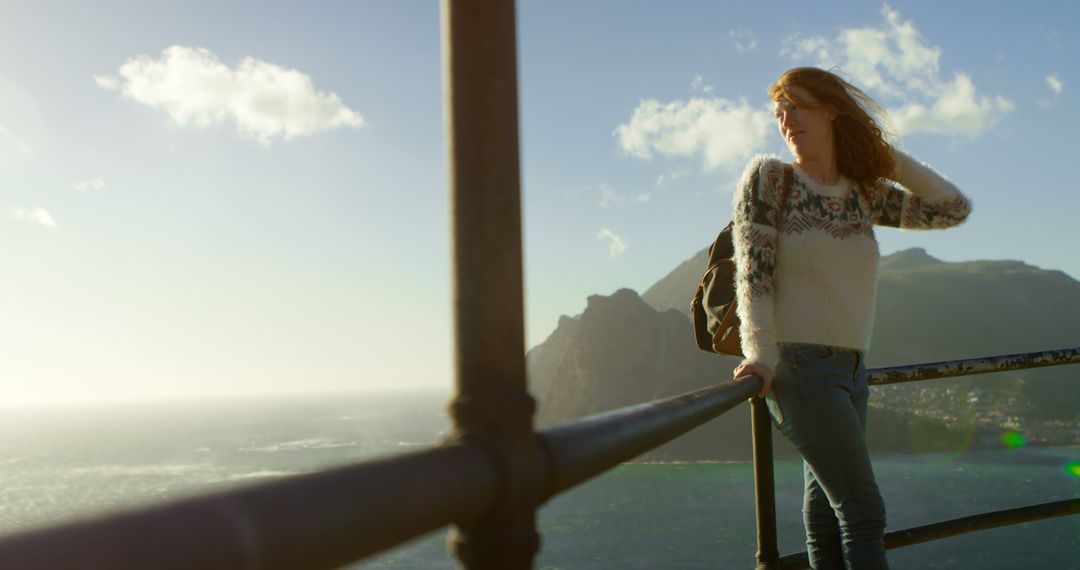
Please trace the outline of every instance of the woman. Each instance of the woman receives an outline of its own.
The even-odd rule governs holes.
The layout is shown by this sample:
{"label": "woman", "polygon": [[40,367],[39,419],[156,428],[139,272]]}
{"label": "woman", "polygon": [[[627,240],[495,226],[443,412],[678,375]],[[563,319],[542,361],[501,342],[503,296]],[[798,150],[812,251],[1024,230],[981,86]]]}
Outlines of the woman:
{"label": "woman", "polygon": [[804,523],[812,568],[887,568],[883,544],[885,509],[869,460],[865,437],[868,392],[864,359],[873,323],[878,252],[873,225],[913,229],[945,228],[962,223],[970,211],[970,203],[953,185],[926,166],[891,146],[875,116],[883,110],[860,90],[830,72],[814,68],[795,68],[784,73],[769,89],[780,131],[793,155],[790,189],[784,181],[786,165],[777,158],[757,158],[747,167],[735,199],[735,229],[736,285],[744,361],[735,369],[734,376],[757,375],[763,379],[762,392],[775,425],[798,448],[804,459]]}

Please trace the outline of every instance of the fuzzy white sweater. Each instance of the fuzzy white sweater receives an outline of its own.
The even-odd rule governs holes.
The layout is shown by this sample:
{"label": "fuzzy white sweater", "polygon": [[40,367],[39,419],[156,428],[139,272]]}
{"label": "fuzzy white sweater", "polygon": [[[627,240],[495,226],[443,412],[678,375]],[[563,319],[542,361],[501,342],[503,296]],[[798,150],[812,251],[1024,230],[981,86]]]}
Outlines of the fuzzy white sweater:
{"label": "fuzzy white sweater", "polygon": [[735,230],[736,288],[744,361],[763,364],[775,372],[778,358],[777,343],[804,343],[867,350],[873,323],[879,253],[873,225],[911,229],[947,228],[963,222],[971,211],[971,203],[953,184],[906,154],[894,150],[896,180],[904,189],[880,180],[868,195],[843,176],[836,186],[822,186],[796,167],[791,191],[781,212],[781,188],[785,166],[778,157],[760,157],[748,164],[736,193],[734,208]]}

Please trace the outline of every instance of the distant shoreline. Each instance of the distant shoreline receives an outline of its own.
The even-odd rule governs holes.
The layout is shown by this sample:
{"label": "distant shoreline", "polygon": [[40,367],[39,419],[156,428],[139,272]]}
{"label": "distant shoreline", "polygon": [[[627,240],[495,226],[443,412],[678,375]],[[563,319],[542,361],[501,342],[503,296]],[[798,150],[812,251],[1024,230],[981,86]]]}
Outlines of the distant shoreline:
{"label": "distant shoreline", "polygon": [[[879,462],[918,463],[949,463],[971,465],[984,464],[1025,466],[1036,465],[1052,467],[1060,466],[1071,460],[1080,462],[1080,445],[1044,445],[1032,444],[1023,448],[1011,449],[976,449],[953,453],[936,451],[932,452],[890,453],[872,454],[872,460]],[[668,461],[648,460],[627,462],[622,465],[658,465],[662,466],[685,465],[727,465],[751,464],[752,460],[719,460],[703,459],[701,460],[680,460]],[[774,462],[801,461],[797,456],[774,457]],[[1033,450],[1063,450],[1062,454],[1032,453]]]}
{"label": "distant shoreline", "polygon": [[203,404],[215,405],[230,404],[247,404],[261,402],[294,401],[298,399],[304,400],[369,397],[420,396],[435,398],[444,395],[448,400],[452,392],[450,387],[402,387],[398,388],[314,391],[292,391],[207,395],[182,396],[140,397],[85,400],[64,400],[49,402],[37,400],[15,401],[0,401],[0,411],[37,410],[72,410],[131,407],[136,406],[179,406]]}

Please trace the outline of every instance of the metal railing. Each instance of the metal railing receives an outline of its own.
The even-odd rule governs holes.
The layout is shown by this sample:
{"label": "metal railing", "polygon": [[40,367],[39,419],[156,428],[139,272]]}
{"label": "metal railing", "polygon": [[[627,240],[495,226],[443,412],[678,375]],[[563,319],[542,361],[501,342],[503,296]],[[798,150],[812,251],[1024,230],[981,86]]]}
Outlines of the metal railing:
{"label": "metal railing", "polygon": [[[1065,349],[880,368],[868,370],[867,380],[869,385],[884,385],[991,373],[1080,363],[1080,348]],[[997,527],[1068,515],[1080,514],[1080,498],[1076,498],[972,515],[887,533],[883,539],[887,550]],[[806,551],[778,557],[774,542],[763,549],[759,546],[756,568],[792,570],[810,568]],[[768,494],[774,491],[770,480],[754,483]],[[762,533],[775,538],[775,527],[763,529],[759,521],[759,545]],[[768,430],[755,423],[755,439],[759,430]],[[763,501],[759,495],[759,504]]]}
{"label": "metal railing", "polygon": [[[363,559],[449,524],[474,527],[488,517],[505,517],[506,494],[514,485],[497,442],[476,440],[452,441],[440,447],[289,478],[8,537],[0,539],[0,568],[242,568],[297,569],[332,568]],[[515,508],[532,513],[549,499],[686,432],[748,400],[760,389],[760,379],[748,377],[655,402],[627,407],[537,432],[531,441],[531,456],[541,459],[525,473],[532,500]],[[761,398],[752,398],[758,539],[757,568],[808,568],[806,552],[778,556],[771,451],[771,426]],[[974,515],[893,532],[884,537],[887,550],[984,529],[1080,513],[1080,498]],[[531,556],[499,552],[490,565],[460,557],[465,568],[531,567]],[[938,367],[942,378],[988,358],[902,367],[911,370]],[[1054,365],[1080,363],[1080,348],[1027,355],[1053,354]],[[1014,365],[1016,355],[997,358],[998,367],[981,373],[1031,367]],[[884,383],[885,372],[898,369],[876,369],[869,372],[876,384]]]}
{"label": "metal railing", "polygon": [[1056,366],[1080,363],[1080,348],[1072,348],[988,357],[879,368],[868,371],[867,382],[871,385],[884,385],[950,377],[967,376],[1014,370]]}
{"label": "metal railing", "polygon": [[[297,569],[333,568],[364,558],[449,524],[474,528],[492,517],[505,517],[508,495],[515,486],[529,489],[530,502],[514,506],[531,514],[546,500],[671,439],[740,404],[760,388],[760,381],[749,378],[651,403],[620,409],[539,432],[530,440],[531,456],[541,459],[528,470],[517,470],[527,481],[510,481],[507,454],[494,439],[454,441],[436,448],[274,481],[0,539],[0,568],[27,569],[84,568],[116,569],[177,568],[242,568]],[[526,559],[525,553],[499,554],[493,565],[509,569],[508,559]],[[468,561],[467,568],[486,567],[475,561]],[[516,567],[531,567],[531,557]]]}
{"label": "metal railing", "polygon": [[[632,406],[535,433],[531,424],[535,403],[526,390],[524,344],[514,1],[502,0],[442,0],[443,55],[454,243],[455,380],[457,391],[450,405],[455,433],[443,445],[423,451],[356,464],[0,538],[0,568],[38,569],[215,568],[304,569],[331,568],[354,562],[447,525],[454,525],[449,546],[466,569],[529,569],[540,544],[535,521],[537,507],[554,496],[675,437],[751,398],[752,412],[759,568],[805,568],[805,553],[781,557],[777,553],[770,420],[761,398],[752,398],[760,389],[760,378],[750,377],[651,403]],[[1001,370],[1080,362],[1080,349],[1065,351],[976,360],[873,371],[871,379],[878,384]],[[889,548],[1015,522],[1078,513],[1080,504],[1074,500],[985,514],[892,533],[885,538]]]}

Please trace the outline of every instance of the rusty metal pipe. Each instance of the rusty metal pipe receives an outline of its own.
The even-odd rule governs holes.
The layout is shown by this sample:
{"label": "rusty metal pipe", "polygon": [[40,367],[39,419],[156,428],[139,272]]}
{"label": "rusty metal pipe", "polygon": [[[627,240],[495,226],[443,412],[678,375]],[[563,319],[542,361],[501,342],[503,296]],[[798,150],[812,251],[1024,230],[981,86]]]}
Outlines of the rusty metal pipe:
{"label": "rusty metal pipe", "polygon": [[101,569],[233,569],[304,570],[339,567],[455,522],[479,519],[496,502],[497,470],[489,455],[476,446],[453,445],[304,475],[118,513],[44,529],[28,531],[0,538],[0,568],[47,570],[62,568]]}
{"label": "rusty metal pipe", "polygon": [[777,543],[777,527],[775,507],[775,490],[772,442],[772,427],[768,411],[764,399],[754,397],[751,401],[751,411],[755,498],[755,508],[757,535],[756,570],[772,570],[776,568],[779,555]]}
{"label": "rusty metal pipe", "polygon": [[760,378],[748,376],[736,382],[728,382],[654,402],[632,406],[588,417],[539,432],[541,445],[549,459],[551,478],[542,497],[546,500],[615,466],[677,437],[731,409],[760,390]]}
{"label": "rusty metal pipe", "polygon": [[879,368],[868,370],[868,383],[872,385],[883,385],[941,378],[982,374],[1004,371],[1063,365],[1080,363],[1080,348],[1063,349],[979,358]]}
{"label": "rusty metal pipe", "polygon": [[[1080,514],[1080,499],[1069,499],[1015,508],[982,513],[905,529],[885,534],[884,541],[886,549],[893,549],[992,528],[1064,516]],[[802,552],[783,556],[780,560],[780,568],[787,570],[799,570],[809,568],[807,552]]]}

